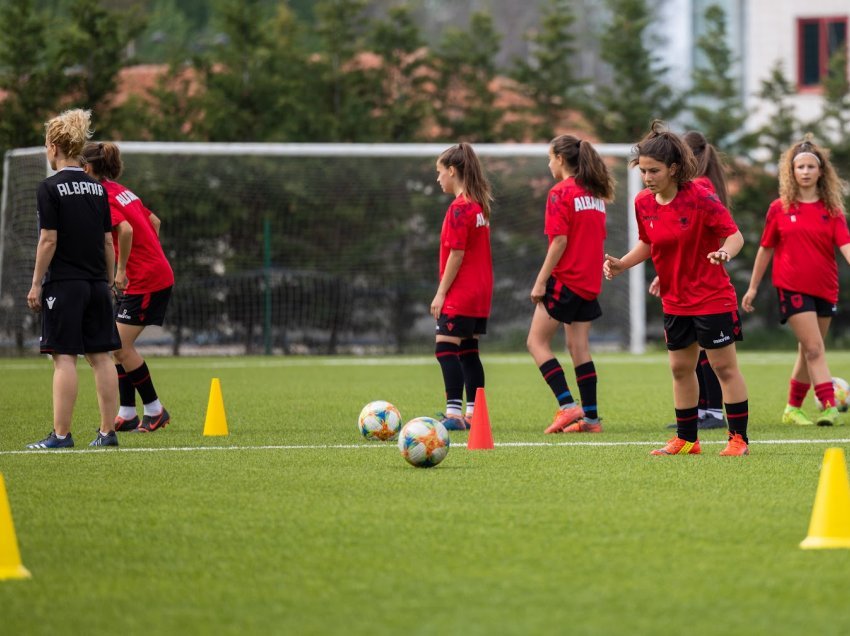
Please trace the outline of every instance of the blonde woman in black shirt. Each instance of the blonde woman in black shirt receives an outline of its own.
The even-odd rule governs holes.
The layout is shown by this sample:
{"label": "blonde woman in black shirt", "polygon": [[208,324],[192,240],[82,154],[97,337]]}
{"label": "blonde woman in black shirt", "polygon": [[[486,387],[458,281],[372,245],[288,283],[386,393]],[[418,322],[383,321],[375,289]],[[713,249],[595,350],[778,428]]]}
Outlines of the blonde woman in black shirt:
{"label": "blonde woman in black shirt", "polygon": [[77,358],[83,354],[93,369],[100,413],[100,429],[91,446],[118,446],[113,424],[117,409],[118,377],[109,352],[120,349],[121,344],[114,321],[111,288],[114,281],[114,253],[111,232],[111,218],[106,191],[102,185],[83,171],[79,159],[84,144],[90,136],[90,111],[77,109],[64,112],[46,123],[46,152],[51,168],[57,172],[43,181],[37,191],[39,235],[32,285],[27,297],[28,307],[42,314],[41,353],[51,354],[54,364],[53,387],[53,429],[46,438],[26,446],[31,449],[72,448],[71,422],[78,389]]}

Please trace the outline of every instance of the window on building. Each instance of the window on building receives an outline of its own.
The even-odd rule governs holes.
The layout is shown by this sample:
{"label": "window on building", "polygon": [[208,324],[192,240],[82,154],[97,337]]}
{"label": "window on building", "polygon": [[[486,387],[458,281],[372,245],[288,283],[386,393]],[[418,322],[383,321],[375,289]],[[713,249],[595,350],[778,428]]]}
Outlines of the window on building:
{"label": "window on building", "polygon": [[808,18],[798,19],[798,83],[801,88],[814,88],[819,86],[827,74],[830,59],[837,51],[847,51],[848,16],[842,17]]}

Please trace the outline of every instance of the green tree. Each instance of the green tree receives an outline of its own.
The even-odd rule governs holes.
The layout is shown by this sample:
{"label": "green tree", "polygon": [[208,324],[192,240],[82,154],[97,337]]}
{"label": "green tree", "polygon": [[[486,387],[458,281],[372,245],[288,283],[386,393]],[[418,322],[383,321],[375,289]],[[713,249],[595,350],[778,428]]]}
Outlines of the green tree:
{"label": "green tree", "polygon": [[824,92],[824,107],[821,119],[813,125],[821,139],[830,141],[832,161],[839,169],[843,168],[842,175],[845,179],[850,178],[850,83],[846,74],[847,62],[847,55],[845,49],[841,49],[832,56],[826,77],[823,82]]}
{"label": "green tree", "polygon": [[769,154],[768,162],[775,166],[782,153],[788,148],[790,144],[801,136],[801,125],[796,117],[795,110],[790,98],[797,92],[784,74],[781,62],[777,61],[773,67],[767,79],[763,80],[757,96],[766,103],[773,104],[774,110],[768,122],[757,131],[760,146]]}
{"label": "green tree", "polygon": [[[304,133],[303,115],[310,108],[309,95],[303,94],[302,82],[306,74],[306,52],[300,48],[297,23],[286,5],[281,5],[274,14],[258,0],[247,0],[237,3],[222,1],[217,4],[213,19],[219,34],[219,44],[195,59],[195,70],[199,84],[199,95],[188,108],[200,113],[194,123],[199,137],[213,141],[246,141],[294,140]],[[176,110],[187,108],[179,103],[170,102]],[[168,100],[168,96],[160,92],[159,101]],[[178,67],[172,76],[181,72]]]}
{"label": "green tree", "polygon": [[468,31],[453,27],[446,29],[434,55],[434,66],[437,71],[435,103],[435,119],[449,138],[456,140],[470,140],[480,142],[492,142],[500,139],[500,127],[503,111],[495,105],[495,95],[491,87],[497,73],[495,59],[500,47],[500,36],[495,30],[492,18],[488,13],[476,12],[471,17]]}
{"label": "green tree", "polygon": [[645,0],[606,0],[606,6],[610,14],[610,20],[601,36],[601,58],[611,67],[612,81],[597,86],[587,112],[599,135],[608,142],[629,142],[643,137],[653,118],[670,119],[677,115],[682,108],[682,98],[676,95],[664,78],[668,71],[653,52],[654,43],[648,32],[653,18]]}
{"label": "green tree", "polygon": [[366,30],[365,0],[321,0],[315,3],[316,29],[319,49],[317,61],[312,64],[316,74],[321,81],[316,101],[312,106],[322,119],[320,126],[323,131],[322,140],[351,142],[362,141],[374,141],[376,137],[376,123],[373,118],[379,102],[376,96],[381,90],[380,70],[370,66],[360,54],[364,51]]}
{"label": "green tree", "polygon": [[755,136],[745,132],[748,114],[741,96],[738,77],[732,73],[737,62],[728,44],[727,31],[727,16],[719,5],[710,5],[705,11],[706,30],[697,40],[696,45],[701,58],[695,66],[692,74],[693,84],[688,96],[690,113],[694,120],[693,127],[703,133],[717,147],[730,155],[741,156],[752,150],[756,141]]}
{"label": "green tree", "polygon": [[193,24],[182,8],[183,3],[179,3],[175,0],[156,0],[147,17],[145,29],[138,36],[136,43],[136,56],[141,62],[168,63],[185,57],[191,46],[191,39],[193,35]]}
{"label": "green tree", "polygon": [[426,64],[423,38],[409,7],[391,7],[386,20],[375,22],[368,39],[369,46],[381,57],[380,79],[377,109],[375,116],[377,128],[376,136],[379,140],[393,142],[408,142],[420,139],[424,133],[424,123],[430,111],[430,99],[425,90],[428,79],[425,68]]}
{"label": "green tree", "polygon": [[139,16],[133,13],[121,13],[104,8],[98,0],[70,0],[67,9],[68,20],[59,37],[59,63],[70,76],[70,90],[75,103],[93,110],[98,130],[103,133],[111,128],[109,117],[117,86],[118,73],[125,63],[125,53],[129,42],[143,27],[143,22]]}
{"label": "green tree", "polygon": [[44,140],[43,122],[53,114],[67,86],[67,79],[56,59],[56,52],[49,44],[52,38],[48,38],[46,16],[34,6],[33,0],[19,0],[0,4],[0,32],[4,33],[0,41],[0,88],[7,92],[0,104],[0,149],[26,146],[41,145]]}
{"label": "green tree", "polygon": [[528,97],[531,103],[529,110],[532,117],[531,132],[534,138],[549,141],[570,109],[578,109],[582,104],[581,93],[586,80],[579,78],[574,74],[572,60],[576,53],[573,31],[575,20],[574,0],[548,0],[541,16],[539,31],[525,35],[531,47],[529,59],[516,59],[511,75],[519,84],[521,92]]}

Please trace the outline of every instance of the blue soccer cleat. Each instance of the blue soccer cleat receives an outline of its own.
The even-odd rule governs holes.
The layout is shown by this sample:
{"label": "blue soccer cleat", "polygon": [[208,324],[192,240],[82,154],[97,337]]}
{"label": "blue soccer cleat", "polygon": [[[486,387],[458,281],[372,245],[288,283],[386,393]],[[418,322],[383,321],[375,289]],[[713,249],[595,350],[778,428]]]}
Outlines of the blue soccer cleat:
{"label": "blue soccer cleat", "polygon": [[74,442],[70,432],[64,439],[60,439],[56,436],[55,431],[51,431],[49,435],[41,441],[32,443],[27,445],[26,448],[36,450],[70,448],[74,447]]}

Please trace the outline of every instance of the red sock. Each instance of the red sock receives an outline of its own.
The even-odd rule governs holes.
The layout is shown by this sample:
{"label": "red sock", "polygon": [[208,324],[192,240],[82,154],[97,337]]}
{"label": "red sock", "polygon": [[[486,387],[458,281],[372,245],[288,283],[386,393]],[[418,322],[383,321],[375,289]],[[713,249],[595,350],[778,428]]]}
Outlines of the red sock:
{"label": "red sock", "polygon": [[823,383],[814,386],[815,395],[821,404],[823,409],[835,406],[834,387],[831,381]]}
{"label": "red sock", "polygon": [[792,378],[791,377],[789,390],[788,405],[793,407],[800,408],[810,388],[810,384],[806,383],[802,383]]}

